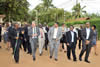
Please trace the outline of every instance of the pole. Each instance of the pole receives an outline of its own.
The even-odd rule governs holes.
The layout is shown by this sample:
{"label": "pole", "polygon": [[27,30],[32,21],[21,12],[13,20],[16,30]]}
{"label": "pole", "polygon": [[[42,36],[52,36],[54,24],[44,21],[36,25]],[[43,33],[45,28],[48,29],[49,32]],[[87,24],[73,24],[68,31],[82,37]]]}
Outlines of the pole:
{"label": "pole", "polygon": [[36,10],[35,9],[36,13],[36,21],[39,25],[38,18],[38,11]]}

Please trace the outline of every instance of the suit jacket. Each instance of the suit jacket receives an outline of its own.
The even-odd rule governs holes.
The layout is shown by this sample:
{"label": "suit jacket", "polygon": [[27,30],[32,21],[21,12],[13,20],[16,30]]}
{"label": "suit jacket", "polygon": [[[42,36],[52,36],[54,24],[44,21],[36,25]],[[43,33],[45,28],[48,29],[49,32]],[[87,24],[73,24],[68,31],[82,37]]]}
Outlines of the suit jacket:
{"label": "suit jacket", "polygon": [[[68,31],[67,33],[66,31],[66,43],[69,43],[70,46],[72,38],[71,31]],[[77,43],[77,35],[75,31],[74,33],[74,45],[78,44]]]}
{"label": "suit jacket", "polygon": [[[86,35],[87,37],[86,28],[82,30],[82,40],[85,41],[86,41]],[[90,32],[89,39],[87,40],[92,41],[93,37],[93,31],[94,30],[90,29]]]}
{"label": "suit jacket", "polygon": [[24,37],[28,42],[29,37],[28,34],[28,26],[26,26],[21,30],[24,30]]}
{"label": "suit jacket", "polygon": [[[82,37],[83,45],[86,45],[85,43],[86,41],[87,32],[86,34],[86,29],[85,27],[82,31]],[[93,39],[93,31],[94,30],[90,29],[90,33],[88,41],[89,39],[90,43],[90,45]]]}
{"label": "suit jacket", "polygon": [[[56,28],[52,27],[51,27],[48,33],[48,38],[50,43],[51,42],[53,38],[54,33],[54,29]],[[60,40],[62,36],[62,32],[61,28],[58,27],[57,36],[56,36],[59,41],[60,41]]]}
{"label": "suit jacket", "polygon": [[[32,40],[33,30],[33,28],[31,26],[30,29],[28,31],[28,35],[30,38],[30,42]],[[37,39],[40,34],[39,28],[37,27],[36,26],[36,31],[37,37]]]}
{"label": "suit jacket", "polygon": [[21,32],[21,28],[18,28],[17,30],[14,28],[10,31],[11,39],[16,40],[17,34],[18,32],[19,34],[19,40],[20,40],[22,36],[20,35],[22,35]]}
{"label": "suit jacket", "polygon": [[78,39],[79,37],[81,41],[82,39],[81,35],[82,31],[81,29],[78,29]]}

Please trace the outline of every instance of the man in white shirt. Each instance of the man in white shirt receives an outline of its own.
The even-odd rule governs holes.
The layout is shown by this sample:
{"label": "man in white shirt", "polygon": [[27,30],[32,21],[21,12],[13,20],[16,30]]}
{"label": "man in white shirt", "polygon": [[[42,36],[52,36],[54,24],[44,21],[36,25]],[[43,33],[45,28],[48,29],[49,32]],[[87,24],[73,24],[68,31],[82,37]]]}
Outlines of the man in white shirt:
{"label": "man in white shirt", "polygon": [[84,61],[88,63],[90,63],[90,61],[88,61],[88,59],[90,51],[92,45],[91,41],[92,43],[93,37],[93,31],[90,27],[90,23],[88,21],[86,24],[86,28],[82,30],[82,35],[81,33],[82,39],[82,44],[83,46],[81,52],[79,56],[79,60],[82,61],[82,57],[85,52],[86,52]]}
{"label": "man in white shirt", "polygon": [[58,26],[57,28],[54,28],[54,33],[53,38],[56,39],[58,30]]}
{"label": "man in white shirt", "polygon": [[39,28],[37,27],[35,21],[33,21],[32,24],[31,28],[29,29],[28,34],[30,38],[30,42],[32,50],[33,60],[34,62],[36,60],[36,56],[35,56],[38,43],[38,37],[40,34]]}
{"label": "man in white shirt", "polygon": [[76,32],[74,32],[73,28],[74,30],[74,26],[73,27],[71,24],[70,29],[71,30],[66,33],[66,37],[67,49],[67,56],[70,61],[71,57],[70,54],[71,56],[71,51],[73,56],[73,61],[77,61],[76,58],[75,50],[76,48],[77,40],[77,36]]}
{"label": "man in white shirt", "polygon": [[62,36],[62,32],[61,28],[58,27],[58,23],[55,23],[53,27],[51,27],[48,33],[49,44],[50,48],[50,59],[51,59],[53,55],[53,51],[55,54],[55,56],[54,57],[56,62],[58,60],[57,56],[58,58],[58,49],[60,44],[60,40]]}

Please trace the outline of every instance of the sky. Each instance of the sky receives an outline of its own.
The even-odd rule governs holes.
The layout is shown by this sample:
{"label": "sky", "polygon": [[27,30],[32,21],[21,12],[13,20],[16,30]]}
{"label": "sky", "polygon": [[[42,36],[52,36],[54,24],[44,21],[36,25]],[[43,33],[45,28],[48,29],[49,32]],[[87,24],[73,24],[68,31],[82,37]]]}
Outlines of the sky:
{"label": "sky", "polygon": [[[85,6],[87,7],[83,10],[85,10],[89,13],[99,13],[100,15],[100,0],[78,0],[79,4],[80,3],[82,7]],[[70,12],[72,11],[72,7],[76,4],[76,0],[53,0],[53,3],[52,4],[58,8],[62,8],[67,11],[71,11]],[[41,0],[28,0],[28,1],[30,4],[29,9],[31,10],[35,8],[38,4],[42,2]]]}

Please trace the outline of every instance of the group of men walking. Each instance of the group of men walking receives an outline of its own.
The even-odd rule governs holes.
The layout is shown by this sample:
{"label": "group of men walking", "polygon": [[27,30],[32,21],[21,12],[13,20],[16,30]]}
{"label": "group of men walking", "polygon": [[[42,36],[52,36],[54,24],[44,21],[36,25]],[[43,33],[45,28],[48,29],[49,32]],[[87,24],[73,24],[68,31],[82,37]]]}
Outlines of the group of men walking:
{"label": "group of men walking", "polygon": [[[43,48],[45,48],[45,50],[48,50],[48,46],[49,46],[50,58],[51,60],[53,57],[54,54],[54,59],[56,61],[58,61],[58,54],[59,48],[63,35],[65,35],[63,40],[67,47],[66,51],[65,51],[67,55],[68,60],[71,60],[71,54],[72,52],[73,60],[73,61],[77,61],[76,51],[77,39],[78,39],[77,34],[74,30],[74,26],[72,25],[71,25],[69,30],[64,33],[61,31],[63,30],[60,26],[59,28],[59,24],[58,22],[54,23],[55,24],[51,27],[50,28],[46,27],[42,27],[41,25],[38,27],[35,22],[34,20],[32,23],[32,25],[28,26],[30,25],[26,25],[23,27],[19,27],[19,25],[20,24],[16,23],[15,24],[8,27],[8,38],[11,44],[11,48],[12,46],[15,62],[18,63],[19,61],[19,53],[21,46],[22,43],[23,45],[25,53],[27,50],[28,52],[26,53],[31,54],[32,54],[33,58],[33,61],[37,60],[36,59],[36,51],[38,47],[39,44],[39,52],[41,57],[43,53]],[[88,21],[86,24],[86,28],[82,29],[80,34],[82,42],[82,49],[79,56],[79,60],[82,61],[82,57],[85,52],[86,52],[84,61],[88,63],[90,63],[90,61],[88,59],[92,45],[93,35],[93,31],[90,27],[90,23]],[[80,49],[81,44],[79,47]]]}

